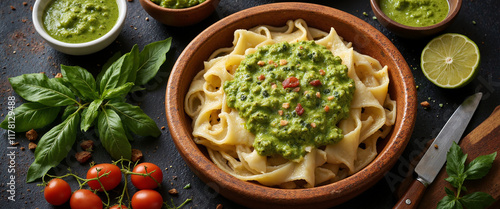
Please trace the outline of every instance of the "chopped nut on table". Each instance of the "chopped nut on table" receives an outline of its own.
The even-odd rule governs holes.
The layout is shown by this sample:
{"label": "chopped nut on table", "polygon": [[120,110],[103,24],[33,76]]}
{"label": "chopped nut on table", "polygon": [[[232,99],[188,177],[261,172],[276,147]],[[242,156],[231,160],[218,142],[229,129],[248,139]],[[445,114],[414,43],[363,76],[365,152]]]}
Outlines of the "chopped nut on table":
{"label": "chopped nut on table", "polygon": [[222,204],[218,204],[216,207],[216,209],[223,209],[223,205]]}
{"label": "chopped nut on table", "polygon": [[84,163],[88,161],[92,156],[91,152],[86,151],[82,151],[75,154],[75,156],[76,160],[81,163]]}
{"label": "chopped nut on table", "polygon": [[36,141],[38,137],[38,136],[37,132],[33,129],[32,129],[27,132],[26,133],[26,137],[27,137],[29,141]]}
{"label": "chopped nut on table", "polygon": [[37,146],[38,145],[33,142],[29,142],[28,148],[31,150],[35,150]]}
{"label": "chopped nut on table", "polygon": [[425,108],[429,108],[430,107],[430,103],[428,101],[424,101],[420,103],[421,106]]}
{"label": "chopped nut on table", "polygon": [[91,140],[86,140],[84,141],[80,144],[80,145],[83,150],[88,151],[92,151],[94,147],[94,142]]}
{"label": "chopped nut on table", "polygon": [[174,187],[173,189],[171,189],[167,192],[171,195],[177,195],[178,193],[178,192]]}
{"label": "chopped nut on table", "polygon": [[57,73],[55,77],[56,78],[62,78],[64,76],[60,73]]}
{"label": "chopped nut on table", "polygon": [[132,152],[131,159],[133,162],[137,162],[138,160],[142,159],[143,155],[141,151],[137,149],[132,149]]}

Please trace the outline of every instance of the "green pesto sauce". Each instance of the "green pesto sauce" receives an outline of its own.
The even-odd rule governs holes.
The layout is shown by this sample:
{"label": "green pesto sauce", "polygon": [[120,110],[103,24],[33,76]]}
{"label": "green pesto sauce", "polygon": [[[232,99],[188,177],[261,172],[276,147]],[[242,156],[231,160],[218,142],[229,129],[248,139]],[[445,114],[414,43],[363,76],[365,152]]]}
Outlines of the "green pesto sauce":
{"label": "green pesto sauce", "polygon": [[191,7],[199,4],[204,2],[206,0],[150,0],[153,2],[161,6],[162,7],[175,9],[179,9]]}
{"label": "green pesto sauce", "polygon": [[[223,87],[226,97],[228,106],[239,111],[239,115],[246,120],[245,128],[256,136],[253,146],[259,154],[265,156],[280,155],[289,160],[300,159],[306,154],[305,148],[309,146],[318,147],[335,143],[343,138],[342,130],[336,126],[339,121],[347,117],[355,88],[354,81],[347,76],[347,67],[341,64],[341,59],[323,46],[317,44],[312,41],[305,41],[291,44],[285,42],[261,47],[254,53],[249,55],[241,62],[234,75],[234,79],[224,83]],[[298,86],[285,88],[286,84],[282,82],[293,77],[298,78]],[[322,85],[311,85],[315,80],[319,80]],[[297,107],[299,103],[303,107],[303,114]],[[283,107],[283,103],[290,103],[288,108]],[[279,62],[286,59],[286,64]]]}
{"label": "green pesto sauce", "polygon": [[438,23],[445,19],[448,13],[449,9],[448,0],[380,0],[379,5],[381,9],[388,17],[397,22],[405,25],[417,27],[421,27],[430,26]]}
{"label": "green pesto sauce", "polygon": [[115,24],[118,18],[119,12],[116,0],[55,0],[45,9],[43,16],[43,24],[49,35],[58,40],[69,43],[81,43],[94,40],[106,34]]}

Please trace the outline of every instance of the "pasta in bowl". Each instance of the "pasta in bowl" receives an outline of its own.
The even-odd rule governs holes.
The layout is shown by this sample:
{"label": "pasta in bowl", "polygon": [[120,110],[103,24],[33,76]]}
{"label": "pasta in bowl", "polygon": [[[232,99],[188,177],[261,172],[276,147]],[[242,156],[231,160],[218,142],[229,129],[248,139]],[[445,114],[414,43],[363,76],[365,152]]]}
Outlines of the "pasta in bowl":
{"label": "pasta in bowl", "polygon": [[[407,65],[389,41],[370,26],[358,19],[334,9],[316,5],[300,3],[285,3],[261,6],[237,13],[213,25],[197,37],[181,55],[172,72],[167,91],[166,108],[173,139],[182,156],[198,176],[227,198],[250,207],[329,207],[343,202],[362,192],[383,176],[395,162],[407,143],[414,123],[415,105],[414,85]],[[233,99],[224,92],[231,92],[229,82],[238,78],[237,69],[246,56],[262,52],[262,48],[282,43],[291,43],[286,47],[296,50],[308,50],[311,45],[307,40],[321,46],[340,58],[346,74],[352,79],[352,86],[339,90],[328,83],[329,69],[316,69],[316,74],[305,71],[304,75],[297,72],[306,67],[304,63],[286,59],[254,60],[256,66],[249,68],[267,68],[259,72],[271,71],[279,77],[274,81],[271,74],[248,76],[250,83],[258,83],[259,88],[250,85],[244,100],[240,92],[245,90],[246,83],[233,85],[237,90]],[[291,145],[274,139],[280,136],[270,134],[272,140],[262,142],[262,133],[252,133],[247,129],[254,126],[273,134],[298,127],[299,132],[289,132],[288,138],[295,138],[305,141],[295,154],[274,149],[269,152],[269,144],[280,147]],[[341,132],[341,139],[330,143],[316,144],[305,137],[312,131],[323,129],[332,129],[337,124]],[[272,111],[267,121],[260,118],[244,118],[238,113],[263,106]],[[333,123],[318,115],[317,112],[333,112],[347,105],[348,109],[346,117],[339,116],[342,120]],[[349,93],[349,89],[355,89],[350,100],[329,111],[328,101]],[[298,86],[289,89],[283,80],[297,76]],[[308,95],[315,101],[310,108],[302,99]],[[231,103],[250,100],[248,104],[242,103],[239,108]],[[254,119],[265,124],[261,126],[249,123]],[[315,77],[323,85],[319,86],[311,84]],[[277,14],[285,14],[276,18],[265,18]],[[262,94],[273,101],[261,100]],[[314,112],[314,104],[321,110]],[[290,102],[283,102],[282,98],[288,98]],[[248,115],[260,115],[256,112]]]}

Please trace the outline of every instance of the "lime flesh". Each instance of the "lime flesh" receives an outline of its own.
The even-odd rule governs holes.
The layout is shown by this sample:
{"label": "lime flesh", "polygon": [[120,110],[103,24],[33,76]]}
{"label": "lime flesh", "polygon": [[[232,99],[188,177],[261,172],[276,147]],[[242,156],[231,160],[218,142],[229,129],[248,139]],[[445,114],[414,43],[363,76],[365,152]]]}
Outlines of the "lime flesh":
{"label": "lime flesh", "polygon": [[443,88],[457,88],[462,87],[472,81],[477,73],[480,59],[479,49],[475,43],[467,37],[461,34],[447,33],[435,38],[430,41],[422,51],[421,60],[421,67],[424,74],[428,79],[436,85]]}

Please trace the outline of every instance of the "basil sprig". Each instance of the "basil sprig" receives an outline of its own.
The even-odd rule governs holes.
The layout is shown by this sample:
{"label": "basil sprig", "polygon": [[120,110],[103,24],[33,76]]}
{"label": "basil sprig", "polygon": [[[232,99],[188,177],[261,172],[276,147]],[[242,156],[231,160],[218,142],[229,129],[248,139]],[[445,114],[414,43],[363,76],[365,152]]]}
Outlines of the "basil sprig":
{"label": "basil sprig", "polygon": [[446,170],[449,176],[445,180],[449,182],[454,187],[457,189],[456,195],[450,188],[445,187],[445,191],[447,195],[443,199],[439,201],[437,208],[442,209],[460,209],[464,208],[471,209],[482,209],[486,208],[495,202],[494,198],[488,194],[483,192],[476,192],[460,196],[461,191],[467,192],[467,188],[463,185],[465,180],[474,180],[482,178],[488,173],[497,154],[497,152],[487,155],[483,155],[476,158],[466,166],[465,163],[467,158],[467,154],[464,154],[459,146],[454,142],[447,154],[447,159]]}
{"label": "basil sprig", "polygon": [[[76,140],[77,128],[85,132],[95,125],[102,144],[112,158],[117,159],[122,158],[131,159],[131,145],[129,141],[133,139],[129,132],[143,136],[158,137],[161,133],[156,123],[138,107],[125,102],[125,97],[129,92],[142,89],[139,85],[144,85],[155,76],[166,59],[166,53],[170,50],[171,38],[145,45],[141,53],[136,45],[126,54],[117,53],[107,61],[96,80],[91,73],[81,67],[61,65],[62,78],[49,79],[45,74],[35,73],[9,78],[9,81],[15,92],[29,102],[14,109],[16,116],[15,127],[14,131],[19,132],[45,127],[53,122],[63,108],[62,122],[51,129],[41,137],[35,152],[35,160],[28,169],[27,182],[32,182],[42,177],[53,167],[57,166],[68,154]],[[8,128],[7,117],[0,125],[4,129]]]}

